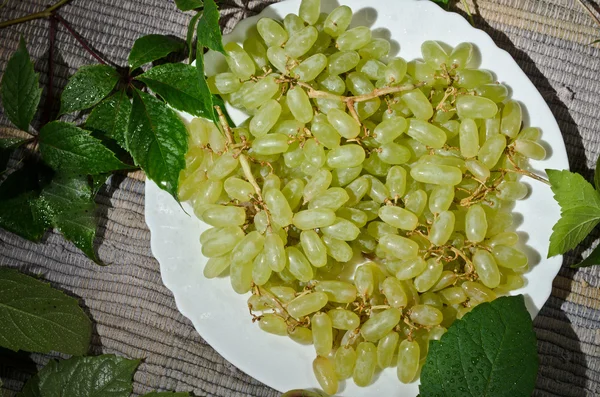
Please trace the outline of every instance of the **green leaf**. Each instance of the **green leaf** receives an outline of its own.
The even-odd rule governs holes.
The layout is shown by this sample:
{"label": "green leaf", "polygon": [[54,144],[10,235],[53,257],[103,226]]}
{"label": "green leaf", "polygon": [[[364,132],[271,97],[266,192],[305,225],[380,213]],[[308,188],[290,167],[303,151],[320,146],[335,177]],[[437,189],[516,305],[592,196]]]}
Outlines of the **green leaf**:
{"label": "green leaf", "polygon": [[186,41],[188,49],[188,53],[189,63],[191,64],[193,61],[192,55],[193,51],[193,38],[198,20],[201,16],[202,14],[203,13],[199,12],[197,14],[192,17],[188,26],[187,34],[186,37]]}
{"label": "green leaf", "polygon": [[60,114],[65,114],[75,111],[87,109],[97,104],[111,92],[119,81],[120,77],[116,70],[109,66],[100,64],[83,66],[70,78],[61,96],[61,105]]}
{"label": "green leaf", "polygon": [[202,94],[206,109],[212,109],[212,112],[206,117],[212,120],[215,124],[219,125],[218,118],[218,114],[214,108],[215,104],[215,101],[222,101],[220,98],[210,93],[210,90],[208,86],[204,72],[204,67],[202,54],[197,54],[196,64],[197,74],[197,80],[200,87],[200,91]]}
{"label": "green leaf", "polygon": [[421,383],[419,387],[421,397],[530,397],[534,389],[538,367],[537,344],[530,315],[526,309],[523,295],[508,297],[501,297],[489,303],[480,304],[460,320],[455,321],[439,341],[431,341],[427,358],[421,373]]}
{"label": "green leaf", "polygon": [[31,141],[27,139],[11,138],[5,138],[0,140],[0,173],[5,170],[11,155],[13,151],[25,143]]}
{"label": "green leaf", "polygon": [[46,213],[51,225],[61,232],[66,239],[71,241],[91,259],[101,265],[95,254],[93,242],[96,234],[97,220],[95,213],[95,204],[91,189],[86,175],[79,175],[67,173],[58,173],[53,179],[49,185],[43,189],[40,198],[41,202],[40,206]]}
{"label": "green leaf", "polygon": [[39,372],[27,382],[17,397],[129,397],[132,391],[132,383],[133,375],[140,362],[139,360],[132,360],[112,355],[102,355],[91,357],[74,357],[70,359],[58,361],[52,360]]}
{"label": "green leaf", "polygon": [[140,397],[189,397],[191,393],[187,392],[159,392],[155,391],[146,394]]}
{"label": "green leaf", "polygon": [[125,142],[125,134],[128,127],[129,119],[131,112],[131,101],[127,96],[125,90],[121,90],[104,100],[94,108],[88,117],[85,124],[85,128],[89,130],[101,132],[105,136],[115,140],[122,148],[126,149]]}
{"label": "green leaf", "polygon": [[142,167],[148,177],[176,198],[180,171],[185,168],[185,161],[184,157],[187,150],[187,131],[182,121],[175,112],[164,103],[151,95],[135,89],[133,99],[133,104],[129,127],[126,137],[127,146],[136,164]]}
{"label": "green leaf", "polygon": [[197,28],[198,45],[197,50],[197,54],[202,54],[204,47],[226,54],[222,43],[222,37],[219,22],[219,10],[214,0],[204,0],[204,11],[202,16],[199,21]]}
{"label": "green leaf", "polygon": [[551,236],[548,257],[562,254],[576,247],[594,228],[600,221],[600,195],[589,182],[584,179],[581,175],[564,170],[546,170],[555,199],[561,207],[561,217],[553,228],[553,232]]}
{"label": "green leaf", "polygon": [[111,173],[101,173],[103,174],[91,175],[90,174],[92,193],[94,197],[102,187],[106,184],[108,179],[111,175]]}
{"label": "green leaf", "polygon": [[178,9],[182,11],[188,11],[196,9],[201,8],[203,7],[203,3],[202,0],[175,0],[175,3]]}
{"label": "green leaf", "polygon": [[6,268],[0,268],[0,322],[3,326],[0,335],[0,346],[16,351],[21,350],[32,352],[45,353],[52,351],[75,355],[82,355],[87,353],[91,337],[91,323],[89,319],[80,307],[77,300],[53,288],[49,284],[32,277],[22,274],[15,270]]}
{"label": "green leaf", "polygon": [[570,266],[571,268],[592,267],[590,266],[600,265],[600,245],[599,245],[592,251],[588,257],[581,262],[577,264],[574,264]]}
{"label": "green leaf", "polygon": [[131,70],[133,70],[147,63],[149,63],[164,57],[173,52],[181,51],[185,46],[184,42],[178,39],[168,36],[156,34],[150,34],[137,39],[134,44],[129,55],[129,63]]}
{"label": "green leaf", "polygon": [[77,127],[72,124],[59,121],[54,121],[43,126],[39,134],[39,146],[42,157],[46,163],[55,169],[89,174],[96,174],[121,169],[126,169],[130,167],[117,159],[112,151],[103,145],[102,141],[91,136],[90,132]]}
{"label": "green leaf", "polygon": [[39,76],[34,70],[34,66],[30,59],[25,43],[24,39],[21,37],[18,49],[8,61],[7,66],[0,83],[0,97],[2,101],[5,113],[11,122],[20,129],[25,131],[29,131],[29,126],[36,112],[40,99],[42,90],[39,86]]}
{"label": "green leaf", "polygon": [[154,67],[137,78],[139,80],[147,84],[149,88],[164,99],[169,105],[178,110],[184,111],[193,115],[211,118],[213,111],[211,105],[213,101],[206,101],[210,94],[202,91],[202,86],[198,78],[197,69],[193,66],[181,63],[176,64],[166,64]]}

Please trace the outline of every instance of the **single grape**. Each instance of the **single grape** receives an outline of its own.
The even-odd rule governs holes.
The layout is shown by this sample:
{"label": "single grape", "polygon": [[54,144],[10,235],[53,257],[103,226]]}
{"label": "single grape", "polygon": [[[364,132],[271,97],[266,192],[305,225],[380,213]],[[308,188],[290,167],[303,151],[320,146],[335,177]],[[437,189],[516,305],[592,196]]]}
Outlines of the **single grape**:
{"label": "single grape", "polygon": [[340,51],[354,51],[359,49],[363,47],[368,44],[371,40],[371,31],[368,27],[361,26],[354,28],[350,29],[344,32],[339,35],[336,41],[336,45]]}

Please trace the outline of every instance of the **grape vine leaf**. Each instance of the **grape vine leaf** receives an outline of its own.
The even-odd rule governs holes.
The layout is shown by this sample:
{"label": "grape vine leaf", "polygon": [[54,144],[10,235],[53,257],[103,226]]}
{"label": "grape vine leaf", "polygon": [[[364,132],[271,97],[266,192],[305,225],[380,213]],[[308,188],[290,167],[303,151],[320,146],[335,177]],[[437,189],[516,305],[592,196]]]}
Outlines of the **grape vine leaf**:
{"label": "grape vine leaf", "polygon": [[204,5],[204,12],[197,25],[197,35],[198,45],[197,50],[198,54],[202,54],[204,47],[226,54],[222,43],[222,37],[219,22],[219,17],[220,17],[218,8],[214,0],[205,0]]}
{"label": "grape vine leaf", "polygon": [[153,91],[164,99],[169,105],[178,110],[186,112],[196,116],[200,116],[210,118],[213,112],[210,99],[202,89],[202,85],[197,77],[197,69],[193,66],[181,63],[175,64],[166,64],[154,67],[136,78],[143,82]]}
{"label": "grape vine leaf", "polygon": [[188,53],[189,63],[191,64],[193,61],[193,56],[192,58],[193,50],[193,40],[196,27],[198,20],[202,15],[202,14],[203,13],[199,12],[197,14],[192,17],[189,23],[187,32],[186,37],[186,41],[188,49]]}
{"label": "grape vine leaf", "polygon": [[600,245],[599,245],[582,261],[580,263],[571,265],[571,268],[589,267],[591,266],[600,265]]}
{"label": "grape vine leaf", "polygon": [[128,60],[131,70],[133,70],[147,63],[153,62],[166,56],[171,53],[180,51],[185,47],[185,43],[181,40],[170,36],[155,34],[151,34],[138,38],[135,42],[130,52]]}
{"label": "grape vine leaf", "polygon": [[114,153],[99,140],[90,135],[90,131],[79,128],[72,124],[55,120],[43,126],[39,134],[39,147],[42,158],[48,165],[57,170],[63,170],[88,174],[96,174],[121,169],[131,168],[116,158]]}
{"label": "grape vine leaf", "polygon": [[190,397],[190,393],[186,392],[160,392],[154,391],[141,396],[142,397]]}
{"label": "grape vine leaf", "polygon": [[131,112],[131,101],[126,94],[125,90],[119,90],[119,91],[105,99],[94,108],[88,117],[85,123],[85,129],[98,132],[107,137],[115,140],[122,148],[126,150],[125,135],[129,123],[129,119]]}
{"label": "grape vine leaf", "polygon": [[34,66],[30,59],[24,39],[21,37],[18,49],[10,58],[0,84],[0,95],[4,108],[5,113],[11,122],[21,130],[28,131],[31,122],[36,112],[41,96],[42,88],[39,87],[39,76],[34,70]]}
{"label": "grape vine leaf", "polygon": [[555,199],[561,207],[561,217],[555,225],[551,236],[548,257],[562,254],[576,247],[600,222],[600,193],[579,174],[570,172],[566,170],[546,170]]}
{"label": "grape vine leaf", "polygon": [[143,92],[136,89],[133,94],[133,106],[128,130],[126,134],[126,145],[136,164],[142,167],[148,177],[154,181],[162,188],[177,198],[177,194],[180,171],[185,168],[185,161],[184,157],[187,150],[187,129],[176,113],[163,102],[149,94]]}
{"label": "grape vine leaf", "polygon": [[39,372],[28,381],[17,397],[54,397],[58,396],[81,397],[129,397],[132,392],[132,383],[133,375],[140,362],[139,360],[132,360],[112,355],[102,355],[98,356],[76,357],[60,361],[52,360]]}
{"label": "grape vine leaf", "polygon": [[61,105],[60,114],[65,114],[75,111],[87,109],[95,105],[111,93],[117,84],[120,78],[116,70],[106,65],[98,64],[96,65],[88,65],[80,67],[75,74],[71,76],[61,96]]}
{"label": "grape vine leaf", "polygon": [[474,397],[529,397],[534,390],[539,361],[537,353],[537,345],[531,317],[526,308],[523,295],[507,297],[501,297],[489,303],[480,304],[460,320],[455,321],[439,341],[431,341],[427,358],[421,373],[421,383],[419,387],[420,397],[451,397],[455,396]]}
{"label": "grape vine leaf", "polygon": [[182,11],[188,11],[201,8],[203,7],[203,4],[202,0],[175,0],[175,3],[178,9]]}
{"label": "grape vine leaf", "polygon": [[47,283],[20,273],[14,269],[0,268],[0,321],[3,325],[0,335],[0,346],[5,347],[14,351],[21,350],[32,352],[45,353],[53,351],[74,355],[82,355],[87,353],[91,337],[91,322],[79,305],[77,299],[66,295],[61,291],[53,288]]}

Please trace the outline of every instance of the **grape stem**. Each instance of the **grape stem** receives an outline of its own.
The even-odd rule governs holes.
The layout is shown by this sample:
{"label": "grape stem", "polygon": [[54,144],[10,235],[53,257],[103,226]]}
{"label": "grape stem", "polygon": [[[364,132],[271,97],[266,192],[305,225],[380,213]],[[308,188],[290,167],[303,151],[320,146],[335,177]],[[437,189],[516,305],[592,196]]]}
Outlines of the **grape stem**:
{"label": "grape stem", "polygon": [[233,134],[231,128],[228,123],[226,118],[220,106],[216,105],[215,108],[217,112],[219,120],[220,123],[223,128],[228,145],[232,145],[235,143],[233,138]]}
{"label": "grape stem", "polygon": [[532,178],[545,184],[551,186],[551,183],[546,179],[536,174],[521,168],[515,163],[509,152],[507,156],[507,157],[509,161],[513,166],[516,169],[512,170],[508,169],[505,171],[518,173]]}
{"label": "grape stem", "polygon": [[339,96],[328,92],[316,90],[308,84],[301,82],[297,82],[297,84],[307,89],[307,93],[310,98],[318,98],[331,99],[348,103],[354,103],[363,102],[383,96],[410,90],[424,86],[425,82],[421,82],[414,84],[406,84],[401,86],[385,87],[376,89],[370,93],[356,96]]}

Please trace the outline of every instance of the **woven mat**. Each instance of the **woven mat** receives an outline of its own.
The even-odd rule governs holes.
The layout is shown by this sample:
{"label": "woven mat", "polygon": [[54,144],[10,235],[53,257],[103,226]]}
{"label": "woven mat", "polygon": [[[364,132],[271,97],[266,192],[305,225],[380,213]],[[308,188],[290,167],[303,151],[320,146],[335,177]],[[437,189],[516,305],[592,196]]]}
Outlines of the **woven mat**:
{"label": "woven mat", "polygon": [[[192,391],[198,396],[278,396],[276,392],[241,372],[221,357],[199,337],[189,321],[177,311],[172,294],[162,285],[158,264],[150,252],[150,234],[144,222],[144,184],[142,175],[113,178],[97,199],[101,215],[99,255],[108,267],[95,266],[57,233],[49,233],[41,244],[33,244],[0,229],[0,266],[9,266],[33,273],[40,273],[55,286],[79,298],[94,322],[92,354],[113,353],[144,360],[134,378],[134,393],[141,394],[155,389],[164,390]],[[476,15],[476,26],[488,32],[498,45],[509,52],[541,92],[558,120],[566,143],[572,169],[589,177],[600,148],[598,110],[600,106],[600,49],[586,44],[600,36],[600,31],[574,0],[478,0],[470,6]],[[535,396],[600,396],[600,267],[575,271],[566,267],[580,257],[580,252],[565,257],[565,264],[554,282],[552,295],[535,321],[541,363]],[[59,12],[98,51],[115,63],[125,64],[128,52],[136,37],[150,33],[162,33],[184,37],[190,15],[176,11],[172,0],[75,0]],[[43,84],[47,81],[48,22],[37,20],[0,31],[0,70],[4,70],[10,54],[17,48],[19,34],[25,37]],[[11,354],[0,353],[0,374],[9,396],[20,389],[25,380],[54,356]],[[64,87],[67,77],[80,66],[94,62],[63,29],[59,28],[54,82],[59,87]],[[226,0],[222,6],[223,24],[226,32],[240,19],[258,12],[272,0]],[[10,19],[43,9],[47,2],[40,0],[8,0],[8,5],[0,11],[0,20]],[[7,119],[0,113],[0,125],[7,125]]]}

